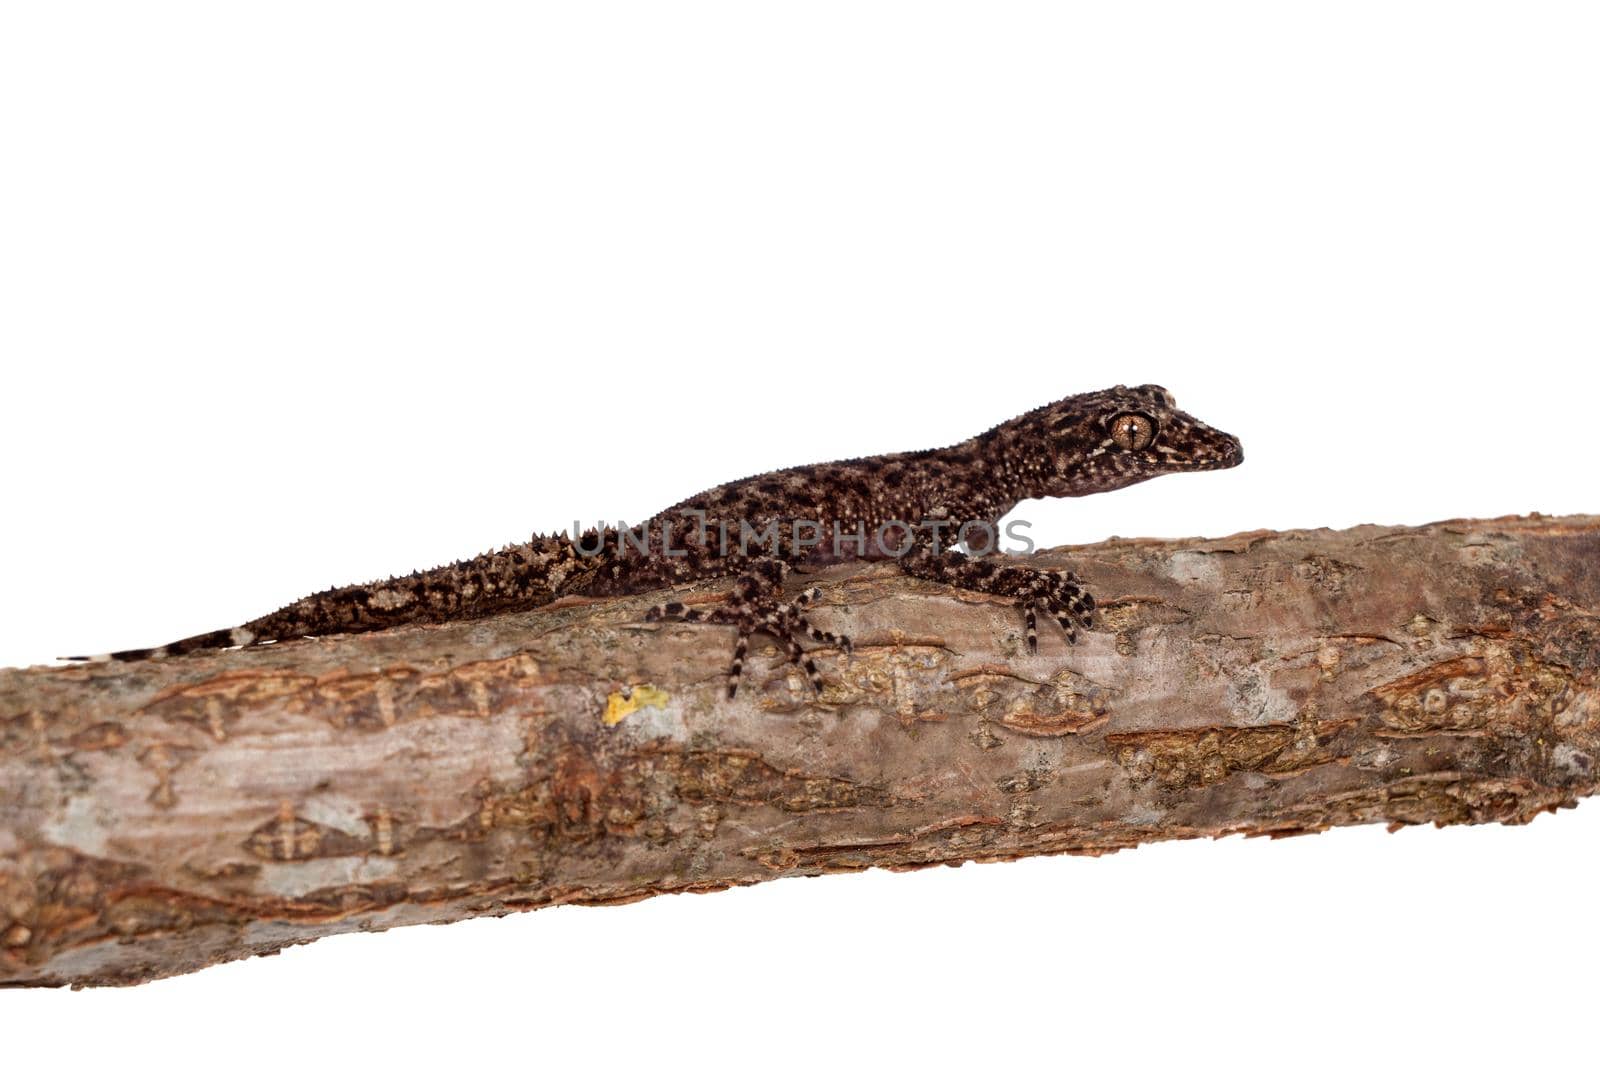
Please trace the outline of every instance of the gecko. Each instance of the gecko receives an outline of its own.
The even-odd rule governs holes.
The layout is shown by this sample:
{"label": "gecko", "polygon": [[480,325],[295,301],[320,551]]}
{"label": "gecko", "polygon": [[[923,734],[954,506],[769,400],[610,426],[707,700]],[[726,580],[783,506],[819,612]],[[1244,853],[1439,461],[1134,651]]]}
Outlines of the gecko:
{"label": "gecko", "polygon": [[813,626],[806,612],[821,596],[815,588],[789,597],[783,589],[791,574],[851,560],[893,560],[912,577],[1009,599],[1022,614],[1029,653],[1038,651],[1038,614],[1055,619],[1069,643],[1093,625],[1096,601],[1075,574],[996,559],[999,520],[1024,499],[1086,496],[1121,488],[1172,472],[1226,469],[1243,461],[1241,442],[1180,410],[1166,388],[1143,384],[1084,393],[1046,404],[952,446],[799,466],[737,480],[703,491],[635,526],[605,526],[546,535],[430,570],[313,594],[258,619],[155,647],[73,659],[132,661],[311,637],[365,633],[413,623],[438,623],[528,610],[568,596],[611,597],[665,589],[717,577],[735,579],[724,603],[711,609],[691,608],[676,600],[648,610],[644,621],[727,624],[736,631],[726,690],[730,700],[738,690],[751,639],[762,634],[777,642],[820,692],[819,672],[801,638],[850,653],[851,640]]}

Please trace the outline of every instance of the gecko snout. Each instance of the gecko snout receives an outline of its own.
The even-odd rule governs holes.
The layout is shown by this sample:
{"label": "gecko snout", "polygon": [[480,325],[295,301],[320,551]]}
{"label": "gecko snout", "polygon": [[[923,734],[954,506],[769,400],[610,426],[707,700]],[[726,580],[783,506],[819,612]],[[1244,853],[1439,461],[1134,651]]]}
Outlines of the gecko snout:
{"label": "gecko snout", "polygon": [[1202,425],[1190,439],[1186,449],[1179,449],[1180,453],[1186,451],[1188,458],[1180,458],[1176,464],[1183,468],[1202,471],[1232,468],[1241,464],[1244,457],[1241,441],[1233,435]]}

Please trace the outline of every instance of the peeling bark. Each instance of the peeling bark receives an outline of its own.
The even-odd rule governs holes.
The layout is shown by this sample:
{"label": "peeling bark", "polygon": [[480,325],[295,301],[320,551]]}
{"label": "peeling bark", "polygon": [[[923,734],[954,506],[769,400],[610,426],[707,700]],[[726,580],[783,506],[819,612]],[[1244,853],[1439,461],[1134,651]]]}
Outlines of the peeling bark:
{"label": "peeling bark", "polygon": [[1071,648],[1050,631],[1030,657],[1009,604],[904,578],[892,566],[842,567],[814,577],[825,594],[816,621],[857,639],[854,655],[818,654],[827,688],[819,699],[776,651],[754,656],[738,701],[720,699],[732,638],[725,628],[641,623],[648,606],[668,599],[715,600],[723,585],[602,602],[559,604],[521,615],[149,662],[0,672],[0,985],[130,984],[331,935],[568,903],[619,903],[668,892],[713,890],[790,875],[1108,851],[1152,841],[1236,833],[1286,835],[1360,823],[1522,822],[1595,791],[1600,701],[1600,518],[1533,518],[1240,535],[1218,540],[1121,540],[1042,555],[1081,574],[1102,603],[1101,627]]}

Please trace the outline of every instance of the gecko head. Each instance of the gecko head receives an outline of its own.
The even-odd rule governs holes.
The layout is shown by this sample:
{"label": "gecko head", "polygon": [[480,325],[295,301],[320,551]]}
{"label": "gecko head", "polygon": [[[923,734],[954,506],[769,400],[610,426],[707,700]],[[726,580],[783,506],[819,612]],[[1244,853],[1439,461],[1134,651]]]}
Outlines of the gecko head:
{"label": "gecko head", "polygon": [[1071,397],[1029,413],[1013,424],[1014,455],[1025,457],[1019,466],[1031,491],[1043,496],[1080,496],[1112,490],[1172,472],[1224,469],[1243,462],[1242,446],[1236,437],[1211,427],[1178,408],[1168,390],[1154,384],[1134,387],[1121,386]]}

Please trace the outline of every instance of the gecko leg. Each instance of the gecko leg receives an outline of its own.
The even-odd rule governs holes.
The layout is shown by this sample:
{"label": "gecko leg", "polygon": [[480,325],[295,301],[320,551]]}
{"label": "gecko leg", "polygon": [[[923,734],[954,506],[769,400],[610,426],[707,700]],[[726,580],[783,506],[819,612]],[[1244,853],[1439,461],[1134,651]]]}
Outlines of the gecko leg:
{"label": "gecko leg", "polygon": [[822,692],[818,670],[810,655],[799,643],[798,635],[848,652],[852,649],[849,639],[817,628],[806,619],[804,610],[820,598],[820,590],[811,589],[787,601],[781,599],[782,584],[788,568],[781,560],[762,559],[739,577],[726,604],[708,610],[688,608],[679,601],[652,608],[645,615],[645,621],[699,622],[737,626],[734,654],[728,674],[727,697],[735,697],[742,675],[751,636],[765,633],[783,646],[791,662],[803,667],[815,692]]}
{"label": "gecko leg", "polygon": [[899,559],[900,566],[908,574],[964,589],[1010,597],[1023,613],[1026,641],[1030,653],[1037,651],[1037,615],[1041,612],[1057,620],[1068,643],[1075,643],[1078,631],[1092,628],[1095,602],[1075,574],[1041,570],[1019,565],[1008,566],[950,551],[939,552],[929,545],[920,543]]}

